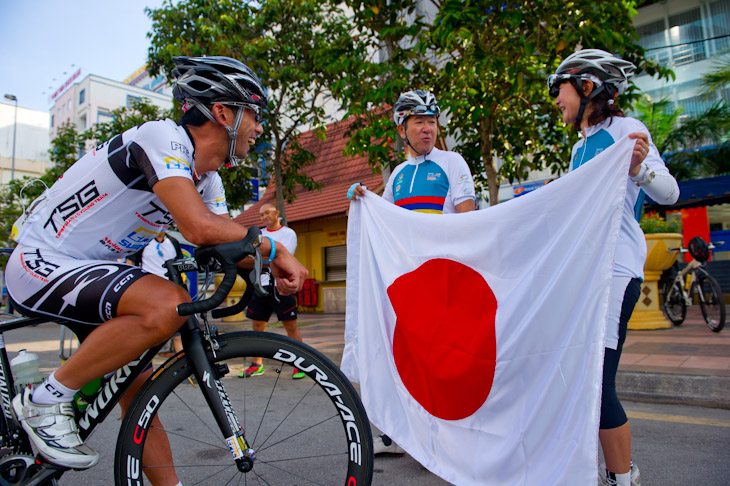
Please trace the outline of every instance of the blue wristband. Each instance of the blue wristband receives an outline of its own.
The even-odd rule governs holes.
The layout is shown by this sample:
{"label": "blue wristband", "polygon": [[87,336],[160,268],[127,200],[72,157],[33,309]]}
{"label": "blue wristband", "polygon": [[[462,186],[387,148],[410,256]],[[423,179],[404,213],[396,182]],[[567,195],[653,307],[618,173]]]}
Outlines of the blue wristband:
{"label": "blue wristband", "polygon": [[354,196],[354,191],[357,186],[363,186],[365,189],[365,186],[361,183],[358,183],[360,182],[352,184],[347,193],[347,198],[350,200],[352,200]]}
{"label": "blue wristband", "polygon": [[268,264],[272,262],[274,258],[276,253],[276,249],[275,242],[271,237],[267,236],[264,238],[268,238],[270,242],[271,248],[270,254],[267,260],[263,261],[262,260],[262,264]]}

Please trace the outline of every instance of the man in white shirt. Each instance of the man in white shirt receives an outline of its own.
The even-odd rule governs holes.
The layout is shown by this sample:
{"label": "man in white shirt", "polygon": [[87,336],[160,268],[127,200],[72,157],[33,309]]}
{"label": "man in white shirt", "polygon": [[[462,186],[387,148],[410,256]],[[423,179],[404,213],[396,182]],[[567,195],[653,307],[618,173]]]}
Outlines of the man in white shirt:
{"label": "man in white shirt", "polygon": [[[283,324],[289,337],[302,342],[302,337],[297,325],[297,302],[293,295],[282,295],[278,293],[274,284],[271,294],[266,297],[260,297],[254,294],[246,310],[246,316],[252,320],[253,331],[265,331],[270,316],[275,311],[278,318]],[[262,230],[262,235],[282,244],[293,256],[297,245],[297,237],[295,232],[290,228],[282,225],[279,219],[279,212],[273,204],[266,204],[261,207],[260,212],[262,223],[266,226]],[[250,365],[238,377],[243,378],[264,375],[264,366],[260,357],[253,357]],[[270,284],[271,275],[267,272],[261,275],[261,285],[266,286]],[[304,373],[294,368],[292,378],[299,379],[305,377]]]}

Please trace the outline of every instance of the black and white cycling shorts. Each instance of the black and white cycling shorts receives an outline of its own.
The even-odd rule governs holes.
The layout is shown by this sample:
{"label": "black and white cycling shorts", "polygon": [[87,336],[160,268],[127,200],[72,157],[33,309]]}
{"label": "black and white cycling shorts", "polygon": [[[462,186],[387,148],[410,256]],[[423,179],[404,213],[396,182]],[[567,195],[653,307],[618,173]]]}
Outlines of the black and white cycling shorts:
{"label": "black and white cycling shorts", "polygon": [[22,314],[39,314],[87,324],[100,324],[117,316],[117,307],[123,293],[138,279],[149,274],[137,267],[123,263],[103,260],[80,260],[53,250],[35,248],[19,245],[13,252],[8,261],[5,273],[6,284],[10,295]]}

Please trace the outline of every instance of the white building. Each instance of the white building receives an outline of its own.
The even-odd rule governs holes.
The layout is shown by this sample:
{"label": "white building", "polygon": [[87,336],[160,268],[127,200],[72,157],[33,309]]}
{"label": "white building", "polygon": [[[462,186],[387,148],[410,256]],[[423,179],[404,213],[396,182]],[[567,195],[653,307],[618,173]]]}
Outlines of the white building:
{"label": "white building", "polygon": [[710,100],[704,99],[701,87],[703,75],[714,69],[718,57],[724,53],[730,55],[730,0],[666,0],[659,2],[644,2],[633,21],[639,36],[639,42],[646,50],[646,56],[657,61],[660,65],[671,68],[676,76],[676,80],[660,80],[645,74],[637,76],[634,81],[637,86],[656,101],[667,97],[674,105],[683,107],[682,117],[695,115],[704,111],[721,98],[730,104],[730,87],[714,94]]}
{"label": "white building", "polygon": [[[75,83],[56,99],[50,112],[51,118],[51,139],[56,137],[58,129],[62,124],[71,123],[75,125],[79,131],[83,131],[95,124],[109,121],[113,118],[112,111],[123,106],[131,106],[132,100],[146,98],[153,104],[163,109],[169,109],[173,106],[171,94],[165,92],[165,86],[154,86],[161,92],[149,90],[143,87],[116,81],[93,75],[88,75],[79,82]],[[144,76],[139,71],[127,79],[139,83]]]}
{"label": "white building", "polygon": [[[9,182],[13,176],[18,179],[24,176],[35,177],[42,175],[50,166],[50,157],[48,152],[50,145],[49,131],[50,117],[48,113],[17,106],[17,126],[16,122],[16,106],[14,102],[10,103],[1,98],[3,102],[0,102],[0,183],[4,184]],[[14,165],[13,162],[13,147],[15,143]]]}

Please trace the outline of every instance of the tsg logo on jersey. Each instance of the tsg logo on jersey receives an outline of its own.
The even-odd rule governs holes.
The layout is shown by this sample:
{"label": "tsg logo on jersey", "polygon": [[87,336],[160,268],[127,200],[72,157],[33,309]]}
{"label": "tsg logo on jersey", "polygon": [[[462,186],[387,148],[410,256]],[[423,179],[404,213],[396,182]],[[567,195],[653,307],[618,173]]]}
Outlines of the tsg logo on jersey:
{"label": "tsg logo on jersey", "polygon": [[46,228],[50,225],[55,233],[58,238],[71,221],[92,207],[97,202],[106,197],[106,193],[101,196],[94,180],[93,180],[55,207],[43,227]]}
{"label": "tsg logo on jersey", "polygon": [[22,263],[26,270],[43,281],[47,281],[46,277],[48,277],[60,266],[46,261],[41,254],[39,249],[32,250],[34,251],[23,252],[22,257]]}

